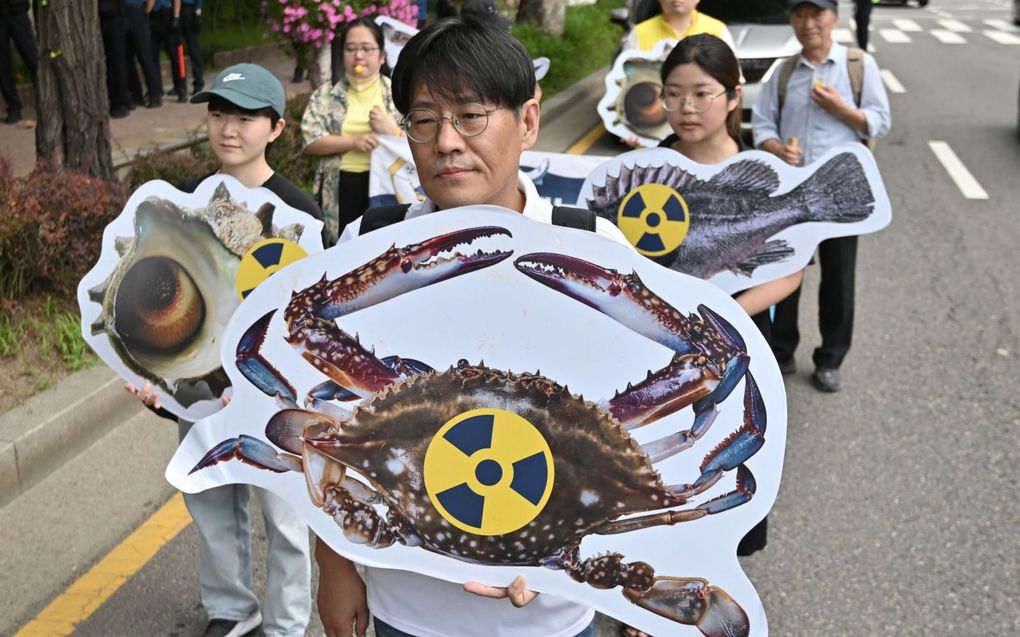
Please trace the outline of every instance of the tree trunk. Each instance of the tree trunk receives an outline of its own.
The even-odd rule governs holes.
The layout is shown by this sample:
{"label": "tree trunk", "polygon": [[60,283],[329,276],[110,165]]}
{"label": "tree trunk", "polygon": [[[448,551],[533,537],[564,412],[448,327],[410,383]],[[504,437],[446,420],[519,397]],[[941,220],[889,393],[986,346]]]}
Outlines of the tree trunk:
{"label": "tree trunk", "polygon": [[558,36],[563,34],[565,22],[566,0],[521,0],[518,9],[517,20],[546,30],[553,34]]}
{"label": "tree trunk", "polygon": [[65,167],[107,180],[114,179],[109,128],[109,105],[106,87],[105,56],[102,42],[96,2],[83,0],[46,0],[37,3],[36,25],[40,55],[36,91],[36,106],[38,117],[36,132],[36,153],[38,158],[60,163]]}

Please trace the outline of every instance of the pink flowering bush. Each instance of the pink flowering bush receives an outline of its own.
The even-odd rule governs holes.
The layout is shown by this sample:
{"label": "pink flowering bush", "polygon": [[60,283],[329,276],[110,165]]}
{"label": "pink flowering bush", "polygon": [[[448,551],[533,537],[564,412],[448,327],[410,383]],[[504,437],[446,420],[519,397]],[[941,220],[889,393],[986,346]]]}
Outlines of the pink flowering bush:
{"label": "pink flowering bush", "polygon": [[418,15],[417,5],[411,0],[263,0],[262,9],[273,36],[295,47],[300,62],[307,62],[308,54],[313,50],[329,46],[345,24],[361,16],[385,15],[414,26]]}

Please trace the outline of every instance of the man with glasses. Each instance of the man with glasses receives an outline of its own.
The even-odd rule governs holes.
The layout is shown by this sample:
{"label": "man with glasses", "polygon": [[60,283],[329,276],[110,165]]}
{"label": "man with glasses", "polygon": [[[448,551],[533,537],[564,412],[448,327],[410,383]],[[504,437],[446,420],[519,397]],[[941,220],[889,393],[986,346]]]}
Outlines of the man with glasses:
{"label": "man with glasses", "polygon": [[[850,59],[847,48],[833,41],[832,33],[838,22],[836,0],[795,0],[791,3],[791,25],[803,48],[790,73],[777,72],[763,87],[752,110],[752,124],[755,146],[778,156],[792,165],[806,165],[813,162],[834,146],[881,137],[887,134],[891,121],[888,98],[875,60],[865,52],[855,51],[856,63]],[[820,391],[833,392],[841,390],[839,368],[851,346],[854,310],[854,282],[857,236],[825,240],[818,247],[821,276],[819,295],[819,323],[823,343],[814,351],[812,384]],[[795,373],[794,353],[799,341],[798,308],[800,288],[776,306],[773,327],[773,350],[784,374]],[[860,95],[856,95],[851,79],[851,64],[863,65]]]}
{"label": "man with glasses", "polygon": [[[535,71],[527,50],[509,34],[468,17],[436,23],[414,36],[404,48],[394,73],[393,94],[427,199],[407,209],[406,219],[460,206],[486,204],[506,207],[538,221],[552,222],[553,207],[539,197],[533,184],[519,170],[520,154],[536,142],[541,111],[535,94]],[[369,607],[375,618],[376,637],[477,637],[594,637],[593,611],[576,603],[529,591],[522,576],[505,589],[475,583],[455,584],[407,571],[367,568],[364,582],[349,561],[339,556],[319,539],[315,552],[320,571],[318,606],[328,637],[364,636]],[[615,226],[598,218],[596,232],[626,245],[626,240]],[[355,238],[371,212],[347,226],[339,242]]]}

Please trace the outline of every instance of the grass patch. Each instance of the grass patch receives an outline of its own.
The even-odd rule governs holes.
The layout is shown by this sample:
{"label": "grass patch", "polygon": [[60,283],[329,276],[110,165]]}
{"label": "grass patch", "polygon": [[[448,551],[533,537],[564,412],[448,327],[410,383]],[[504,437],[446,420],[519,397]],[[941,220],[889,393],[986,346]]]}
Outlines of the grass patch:
{"label": "grass patch", "polygon": [[8,358],[16,356],[21,352],[22,344],[25,335],[24,326],[14,322],[12,318],[6,314],[0,312],[0,357]]}
{"label": "grass patch", "polygon": [[522,24],[515,24],[511,33],[524,44],[533,57],[547,56],[551,61],[549,73],[542,81],[543,99],[547,99],[602,67],[610,65],[614,54],[619,47],[623,34],[622,29],[608,20],[612,9],[624,6],[623,0],[598,0],[595,5],[567,7],[565,28],[563,36],[556,36],[542,29]]}

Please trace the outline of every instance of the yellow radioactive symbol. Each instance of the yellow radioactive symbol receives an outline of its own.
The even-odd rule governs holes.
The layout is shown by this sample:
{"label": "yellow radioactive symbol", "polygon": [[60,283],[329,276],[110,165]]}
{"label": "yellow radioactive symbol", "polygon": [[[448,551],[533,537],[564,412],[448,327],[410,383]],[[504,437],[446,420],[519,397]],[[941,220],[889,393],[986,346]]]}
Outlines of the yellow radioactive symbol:
{"label": "yellow radioactive symbol", "polygon": [[243,300],[252,291],[267,278],[283,267],[307,256],[306,251],[293,241],[280,238],[270,238],[256,243],[244,256],[239,263],[236,284],[236,289],[239,299]]}
{"label": "yellow radioactive symbol", "polygon": [[457,528],[476,535],[500,535],[518,530],[536,518],[549,500],[554,482],[554,462],[549,446],[540,431],[528,421],[514,413],[499,409],[483,408],[464,412],[445,423],[430,442],[424,460],[424,482],[429,498],[441,516]]}
{"label": "yellow radioactive symbol", "polygon": [[665,255],[677,249],[685,238],[689,228],[689,212],[686,202],[678,192],[662,184],[651,183],[640,185],[625,197],[618,210],[617,225],[632,245],[643,255],[653,257]]}

